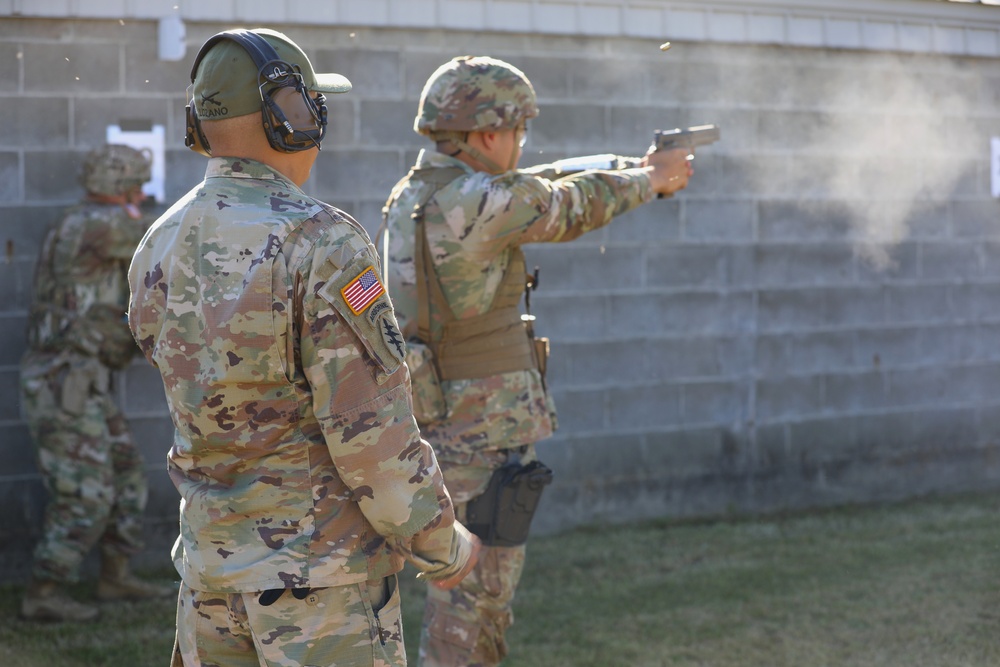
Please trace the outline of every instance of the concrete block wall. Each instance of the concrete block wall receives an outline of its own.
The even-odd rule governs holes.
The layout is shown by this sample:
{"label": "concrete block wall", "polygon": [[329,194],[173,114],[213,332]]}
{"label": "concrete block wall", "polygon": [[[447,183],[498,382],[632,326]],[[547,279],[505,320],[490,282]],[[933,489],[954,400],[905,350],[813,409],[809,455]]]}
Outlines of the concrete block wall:
{"label": "concrete block wall", "polygon": [[569,482],[554,487],[544,525],[628,517],[759,511],[992,488],[997,484],[996,402],[991,395],[1000,375],[993,344],[994,252],[1000,204],[989,197],[989,139],[1000,127],[992,102],[992,61],[818,49],[723,47],[687,43],[634,77],[670,81],[667,96],[621,103],[624,93],[609,96],[612,148],[623,151],[620,131],[654,121],[657,112],[685,122],[719,122],[724,140],[697,157],[695,181],[668,209],[655,203],[570,248],[532,248],[528,261],[541,261],[544,291],[533,298],[543,327],[555,338],[552,383],[563,417],[560,435],[541,449],[546,457],[572,472]]}
{"label": "concrete block wall", "polygon": [[[1000,486],[1000,346],[1000,263],[996,259],[1000,205],[989,196],[989,137],[1000,133],[996,58],[680,40],[664,54],[659,39],[590,33],[562,35],[426,27],[320,26],[294,22],[278,26],[303,45],[318,69],[342,72],[356,84],[353,93],[331,100],[331,131],[306,189],[355,215],[374,234],[386,194],[427,143],[410,130],[420,88],[433,69],[455,54],[482,53],[508,59],[532,77],[544,112],[531,126],[524,165],[595,152],[642,154],[654,129],[717,122],[723,141],[698,153],[692,186],[678,197],[649,204],[570,244],[528,247],[528,265],[541,267],[541,287],[531,298],[540,333],[553,339],[550,385],[560,408],[561,430],[539,450],[558,473],[537,521],[540,531],[554,531],[593,521],[753,512],[993,488]],[[31,544],[44,499],[15,391],[35,256],[45,229],[82,194],[74,178],[85,151],[102,142],[105,126],[126,119],[148,119],[167,127],[167,200],[173,200],[202,178],[204,159],[182,147],[184,94],[191,61],[202,41],[232,23],[188,21],[188,57],[180,62],[157,61],[155,21],[0,18],[0,107],[13,118],[0,142],[0,364],[1,500],[10,510],[0,520],[5,544]],[[119,380],[118,393],[147,460],[152,489],[149,518],[165,541],[176,519],[176,495],[163,470],[172,430],[157,375],[138,361]]]}

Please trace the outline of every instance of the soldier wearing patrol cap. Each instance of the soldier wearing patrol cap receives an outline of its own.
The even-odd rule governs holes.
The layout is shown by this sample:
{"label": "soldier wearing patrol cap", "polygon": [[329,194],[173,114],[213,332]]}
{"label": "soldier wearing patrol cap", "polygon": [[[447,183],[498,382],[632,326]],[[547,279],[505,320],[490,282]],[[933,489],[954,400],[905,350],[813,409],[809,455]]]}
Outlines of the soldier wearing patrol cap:
{"label": "soldier wearing patrol cap", "polygon": [[[473,573],[452,590],[429,589],[421,638],[420,663],[426,667],[496,666],[507,652],[504,634],[513,620],[511,604],[524,562],[526,528],[519,539],[498,539],[505,526],[527,522],[516,503],[504,502],[503,489],[514,478],[510,471],[538,471],[534,443],[553,433],[556,414],[543,380],[547,341],[533,339],[518,309],[527,282],[522,244],[568,241],[608,224],[614,217],[651,200],[658,194],[669,195],[685,187],[692,172],[684,151],[667,151],[638,158],[616,158],[603,169],[565,175],[560,164],[517,170],[530,120],[539,114],[534,88],[521,70],[499,59],[467,56],[453,59],[433,73],[422,91],[414,129],[435,142],[436,151],[421,151],[412,170],[394,189],[385,207],[390,285],[400,324],[413,350],[429,349],[430,354],[413,354],[414,398],[422,431],[435,450],[460,519],[484,539],[483,552]],[[532,490],[530,482],[516,493]]]}
{"label": "soldier wearing patrol cap", "polygon": [[182,578],[173,665],[405,665],[396,574],[407,559],[437,586],[453,586],[474,564],[478,541],[457,522],[432,449],[421,438],[408,401],[410,386],[403,345],[376,253],[363,228],[345,213],[302,192],[327,129],[326,94],[349,92],[352,84],[339,74],[317,74],[305,53],[282,33],[259,29],[227,31],[209,38],[194,61],[187,145],[210,155],[204,179],[154,224],[132,258],[129,323],[142,351],[161,374],[176,433],[167,468],[181,498],[180,534],[172,556]]}
{"label": "soldier wearing patrol cap", "polygon": [[129,573],[128,558],[142,548],[141,523],[147,492],[143,461],[112,395],[113,373],[127,365],[138,352],[125,320],[128,295],[127,265],[145,229],[138,205],[143,199],[141,185],[151,177],[149,156],[125,145],[106,145],[86,155],[80,180],[87,193],[85,201],[71,209],[45,237],[36,268],[34,298],[28,329],[28,349],[21,364],[22,405],[36,447],[38,464],[50,497],[45,513],[42,537],[34,552],[33,575],[22,601],[21,614],[26,619],[52,621],[88,621],[98,616],[98,608],[72,600],[65,591],[66,584],[77,579],[82,558],[95,546],[100,545],[101,567],[96,597],[102,600],[141,599],[172,594],[172,589],[143,582]]}

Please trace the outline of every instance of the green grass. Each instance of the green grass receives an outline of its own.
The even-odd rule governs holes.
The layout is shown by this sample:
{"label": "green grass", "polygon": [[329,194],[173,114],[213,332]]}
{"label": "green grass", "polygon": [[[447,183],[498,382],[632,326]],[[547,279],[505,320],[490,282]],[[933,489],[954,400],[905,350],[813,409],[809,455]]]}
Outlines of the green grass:
{"label": "green grass", "polygon": [[[168,666],[173,642],[175,611],[175,600],[162,600],[154,602],[100,603],[102,615],[98,622],[86,624],[53,624],[31,623],[20,620],[18,614],[23,586],[7,585],[0,588],[0,665],[7,667],[125,667],[152,665]],[[95,585],[91,583],[74,586],[70,592],[79,600],[92,601]],[[150,578],[162,583],[170,583],[172,573],[166,573]]]}
{"label": "green grass", "polygon": [[[656,522],[630,526],[600,526],[533,540],[529,545],[528,563],[515,605],[516,622],[508,637],[512,652],[504,667],[732,666],[759,667],[974,667],[1000,664],[1000,496],[980,496],[870,508],[854,508],[780,517],[714,522]],[[0,665],[7,667],[166,665],[173,637],[173,603],[165,602],[104,606],[102,620],[93,625],[35,625],[16,619],[20,586],[0,586]],[[407,648],[412,660],[417,646],[423,590],[408,570],[402,577]],[[83,598],[90,592],[86,584],[75,591]]]}

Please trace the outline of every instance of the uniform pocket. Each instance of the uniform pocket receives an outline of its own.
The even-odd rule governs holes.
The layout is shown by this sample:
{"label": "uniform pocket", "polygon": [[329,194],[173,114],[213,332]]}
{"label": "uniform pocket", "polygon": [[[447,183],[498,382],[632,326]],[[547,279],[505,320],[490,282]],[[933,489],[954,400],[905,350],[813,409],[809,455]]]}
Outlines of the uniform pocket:
{"label": "uniform pocket", "polygon": [[[371,611],[371,620],[374,633],[372,645],[376,656],[380,655],[387,665],[402,664],[406,661],[403,641],[401,611],[401,602],[396,574],[392,574],[382,579],[369,581],[365,584],[368,594],[368,606]],[[381,664],[376,659],[376,665]]]}
{"label": "uniform pocket", "polygon": [[60,405],[63,411],[71,415],[78,416],[83,414],[86,403],[89,398],[96,379],[94,364],[73,364],[65,370],[60,383]]}
{"label": "uniform pocket", "polygon": [[[466,660],[475,647],[480,633],[480,627],[477,622],[469,621],[444,612],[440,608],[436,608],[428,628],[428,634],[440,642],[454,647],[451,651],[457,651],[457,655]],[[460,661],[453,664],[465,664]]]}
{"label": "uniform pocket", "polygon": [[387,608],[395,597],[398,605],[399,596],[398,593],[398,583],[396,575],[390,575],[382,579],[367,582],[372,609],[375,614],[381,613],[383,609]]}

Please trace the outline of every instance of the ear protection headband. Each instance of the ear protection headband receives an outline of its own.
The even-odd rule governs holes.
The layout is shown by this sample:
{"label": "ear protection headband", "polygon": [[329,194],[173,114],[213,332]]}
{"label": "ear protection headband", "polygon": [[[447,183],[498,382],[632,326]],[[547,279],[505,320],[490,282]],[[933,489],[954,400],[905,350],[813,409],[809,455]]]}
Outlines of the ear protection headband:
{"label": "ear protection headband", "polygon": [[[299,65],[283,61],[271,45],[262,37],[248,30],[238,29],[217,33],[203,45],[196,58],[191,73],[191,85],[188,89],[188,103],[185,108],[186,126],[185,145],[195,151],[207,156],[211,155],[210,145],[202,130],[193,98],[193,86],[199,65],[206,54],[220,41],[231,40],[242,46],[251,58],[258,71],[257,82],[261,100],[261,110],[263,129],[271,147],[280,152],[296,152],[320,146],[327,128],[328,112],[325,95],[320,94],[314,99],[304,84]],[[311,120],[310,127],[305,129],[294,126],[274,99],[275,92],[289,87],[298,93],[307,115]]]}

